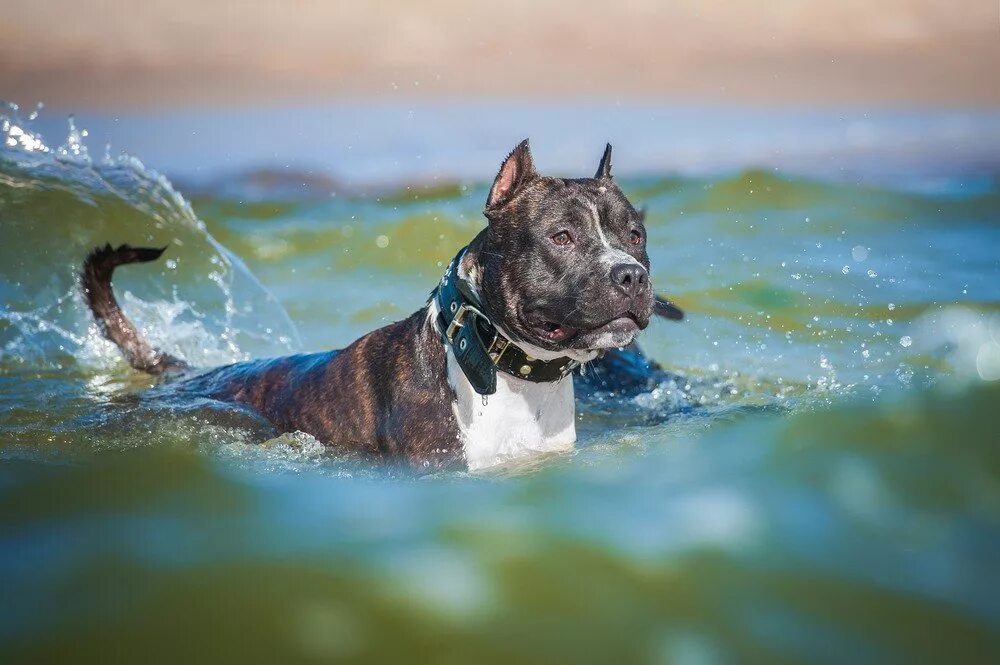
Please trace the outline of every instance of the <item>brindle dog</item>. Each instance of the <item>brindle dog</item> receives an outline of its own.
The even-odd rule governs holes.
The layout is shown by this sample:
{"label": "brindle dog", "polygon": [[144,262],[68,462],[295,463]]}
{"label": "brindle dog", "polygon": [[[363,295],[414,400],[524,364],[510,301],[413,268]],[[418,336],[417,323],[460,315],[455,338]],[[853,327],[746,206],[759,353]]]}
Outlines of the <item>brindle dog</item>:
{"label": "brindle dog", "polygon": [[278,432],[303,431],[334,447],[386,459],[404,459],[418,469],[480,468],[529,453],[568,449],[575,442],[573,368],[589,362],[589,378],[577,379],[581,387],[624,391],[647,385],[658,368],[646,361],[633,342],[653,313],[680,319],[681,311],[652,294],[643,217],[630,203],[611,176],[611,145],[606,149],[594,178],[572,179],[542,176],[536,172],[527,141],[521,142],[504,161],[490,191],[484,212],[489,222],[456,259],[425,306],[407,318],[367,334],[343,350],[244,362],[201,371],[149,345],[119,308],[110,283],[116,266],[156,260],[164,250],[123,246],[94,249],[85,260],[81,277],[84,295],[104,335],[118,345],[132,367],[167,379],[157,390],[239,404],[261,414]]}

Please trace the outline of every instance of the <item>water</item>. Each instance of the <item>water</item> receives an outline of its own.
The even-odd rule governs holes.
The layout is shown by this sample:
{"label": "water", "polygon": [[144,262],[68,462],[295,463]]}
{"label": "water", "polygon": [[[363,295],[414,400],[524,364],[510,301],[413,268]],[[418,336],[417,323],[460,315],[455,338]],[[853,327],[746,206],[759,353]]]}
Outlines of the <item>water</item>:
{"label": "water", "polygon": [[[419,478],[358,460],[330,458],[309,436],[286,435],[257,446],[249,420],[210,403],[153,405],[135,397],[150,381],[130,371],[92,325],[73,286],[85,250],[108,241],[169,245],[164,262],[121,269],[115,282],[125,308],[158,346],[198,364],[339,346],[420,306],[455,251],[480,228],[489,170],[423,185],[329,183],[316,173],[248,169],[187,176],[190,200],[134,157],[97,157],[81,128],[59,146],[32,130],[32,122],[9,113],[1,119],[0,196],[0,646],[11,661],[205,661],[435,660],[477,662],[990,662],[1000,651],[996,550],[1000,544],[1000,478],[996,410],[1000,403],[1000,181],[990,165],[953,150],[935,160],[931,144],[910,170],[869,163],[863,179],[814,168],[723,168],[688,174],[623,169],[622,187],[647,209],[654,284],[688,311],[684,323],[657,322],[642,336],[644,347],[680,378],[632,398],[590,400],[581,405],[577,451],[483,473]],[[999,125],[979,119],[986,144]]]}

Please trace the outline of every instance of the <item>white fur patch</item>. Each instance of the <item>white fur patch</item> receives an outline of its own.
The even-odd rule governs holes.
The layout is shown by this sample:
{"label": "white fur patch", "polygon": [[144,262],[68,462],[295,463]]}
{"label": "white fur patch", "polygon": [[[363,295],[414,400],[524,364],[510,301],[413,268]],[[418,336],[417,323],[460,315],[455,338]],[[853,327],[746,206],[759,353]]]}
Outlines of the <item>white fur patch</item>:
{"label": "white fur patch", "polygon": [[[532,455],[571,450],[576,440],[574,389],[571,374],[556,382],[536,383],[525,381],[501,372],[497,372],[497,392],[484,399],[473,388],[462,371],[451,347],[446,346],[448,381],[456,396],[453,411],[458,425],[469,470],[484,469]],[[514,341],[526,353],[539,360],[548,360],[568,356],[582,362],[593,360],[598,351],[572,350],[553,352],[518,340],[502,327],[497,326],[501,333]],[[456,275],[477,289],[477,275],[468,273],[461,261]],[[429,310],[429,321],[435,321],[437,314],[436,302],[432,301]]]}
{"label": "white fur patch", "polygon": [[605,234],[600,220],[600,216],[596,206],[592,202],[589,206],[591,210],[593,218],[593,222],[598,236],[605,250],[601,253],[601,263],[610,269],[616,265],[625,264],[633,264],[641,266],[642,264],[631,255],[620,249],[612,247]]}
{"label": "white fur patch", "polygon": [[604,332],[591,342],[592,346],[599,349],[620,348],[629,345],[635,339],[636,335],[628,333],[622,333]]}
{"label": "white fur patch", "polygon": [[572,375],[551,383],[534,383],[521,380],[501,372],[497,373],[497,392],[484,400],[472,387],[459,366],[452,349],[447,347],[448,381],[456,395],[453,411],[458,424],[469,470],[483,469],[530,455],[572,449],[576,439],[574,394]]}

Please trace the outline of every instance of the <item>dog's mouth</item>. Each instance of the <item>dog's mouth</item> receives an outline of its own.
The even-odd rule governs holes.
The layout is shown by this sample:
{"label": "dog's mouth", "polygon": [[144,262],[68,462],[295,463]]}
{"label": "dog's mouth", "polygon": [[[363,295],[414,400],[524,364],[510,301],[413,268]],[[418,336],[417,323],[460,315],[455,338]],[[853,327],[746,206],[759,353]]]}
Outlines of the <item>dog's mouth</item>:
{"label": "dog's mouth", "polygon": [[554,343],[565,343],[569,341],[578,334],[579,329],[555,321],[542,318],[538,318],[536,321],[532,321],[529,325],[533,333],[540,339]]}
{"label": "dog's mouth", "polygon": [[645,326],[641,324],[636,314],[629,312],[625,312],[593,328],[585,330],[546,318],[542,314],[535,312],[528,316],[528,327],[537,338],[555,344],[577,346],[581,348],[600,348],[625,345]]}
{"label": "dog's mouth", "polygon": [[645,325],[641,324],[635,314],[627,312],[591,330],[581,334],[574,340],[574,345],[590,350],[627,346],[633,342],[636,336]]}

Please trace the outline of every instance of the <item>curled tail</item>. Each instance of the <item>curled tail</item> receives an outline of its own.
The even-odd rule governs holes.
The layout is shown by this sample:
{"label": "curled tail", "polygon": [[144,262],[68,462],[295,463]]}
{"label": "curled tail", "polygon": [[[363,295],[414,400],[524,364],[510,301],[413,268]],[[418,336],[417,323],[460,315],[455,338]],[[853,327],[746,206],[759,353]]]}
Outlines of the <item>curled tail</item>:
{"label": "curled tail", "polygon": [[140,334],[133,324],[122,312],[112,290],[111,280],[114,269],[120,265],[153,261],[160,257],[166,248],[134,248],[128,245],[122,245],[113,249],[110,244],[93,249],[86,257],[80,276],[83,294],[103,335],[117,345],[133,368],[155,375],[185,369],[188,365],[183,361],[153,348]]}

